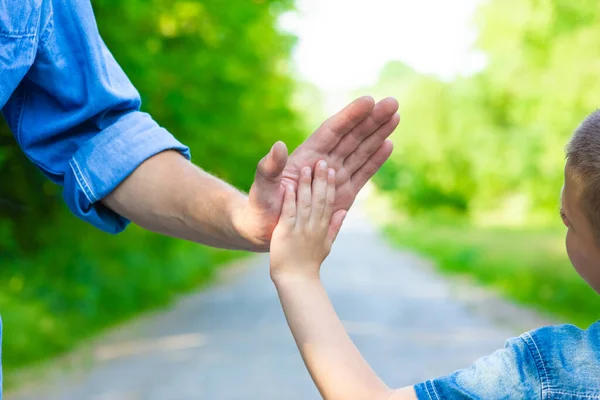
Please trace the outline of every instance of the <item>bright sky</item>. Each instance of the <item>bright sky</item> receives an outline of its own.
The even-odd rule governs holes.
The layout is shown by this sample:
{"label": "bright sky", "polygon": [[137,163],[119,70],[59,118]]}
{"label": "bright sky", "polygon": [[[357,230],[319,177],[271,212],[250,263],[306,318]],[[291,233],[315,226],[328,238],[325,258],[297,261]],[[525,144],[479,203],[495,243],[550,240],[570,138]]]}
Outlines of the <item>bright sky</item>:
{"label": "bright sky", "polygon": [[390,60],[402,60],[420,72],[433,73],[447,79],[458,73],[467,73],[483,66],[483,58],[469,51],[476,34],[470,21],[479,0],[297,0],[298,12],[285,15],[280,21],[281,28],[296,34],[300,38],[293,57],[295,68],[301,77],[317,85],[326,92],[346,91],[373,84],[377,79],[381,67]]}

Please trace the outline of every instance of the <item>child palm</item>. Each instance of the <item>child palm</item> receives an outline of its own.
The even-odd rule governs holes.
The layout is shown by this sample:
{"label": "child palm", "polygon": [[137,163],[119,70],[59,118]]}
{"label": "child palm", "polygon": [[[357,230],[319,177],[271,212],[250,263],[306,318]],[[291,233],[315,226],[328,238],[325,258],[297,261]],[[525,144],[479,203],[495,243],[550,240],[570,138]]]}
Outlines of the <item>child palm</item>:
{"label": "child palm", "polygon": [[289,275],[312,277],[318,276],[321,263],[326,258],[341,227],[346,211],[340,210],[333,212],[335,201],[335,173],[334,169],[328,169],[326,161],[320,161],[317,165],[313,180],[311,170],[308,166],[302,169],[297,192],[297,197],[292,186],[286,188],[283,206],[279,221],[273,233],[271,244],[271,274],[273,278]]}

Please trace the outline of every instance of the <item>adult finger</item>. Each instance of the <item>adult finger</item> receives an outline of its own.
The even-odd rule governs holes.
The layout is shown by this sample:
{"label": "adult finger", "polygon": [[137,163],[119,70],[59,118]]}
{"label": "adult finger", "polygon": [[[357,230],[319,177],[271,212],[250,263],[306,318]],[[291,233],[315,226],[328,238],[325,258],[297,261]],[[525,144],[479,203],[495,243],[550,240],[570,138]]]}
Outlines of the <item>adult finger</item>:
{"label": "adult finger", "polygon": [[[343,161],[348,157],[353,154],[356,149],[373,135],[377,133],[381,134],[380,127],[392,119],[398,110],[398,103],[396,99],[389,97],[377,103],[374,107],[370,115],[343,137],[335,148],[330,154],[334,159]],[[387,136],[382,138],[379,144],[392,132],[390,131]]]}
{"label": "adult finger", "polygon": [[398,126],[400,118],[399,114],[396,113],[386,122],[377,129],[372,135],[367,138],[344,160],[343,165],[344,168],[351,176],[362,167],[381,146],[384,142]]}
{"label": "adult finger", "polygon": [[393,143],[389,140],[385,140],[379,148],[366,162],[361,168],[352,175],[351,180],[353,190],[356,195],[366,183],[380,168],[389,157],[393,150]]}
{"label": "adult finger", "polygon": [[281,181],[282,173],[287,162],[288,154],[286,145],[279,141],[274,144],[269,152],[264,158],[259,161],[255,175],[255,179],[250,192],[250,200],[259,206],[270,207],[275,200],[281,202]]}
{"label": "adult finger", "polygon": [[325,155],[329,154],[336,146],[344,136],[367,118],[372,112],[375,103],[372,97],[368,96],[363,96],[355,100],[340,111],[325,121],[299,148],[307,146],[315,152]]}

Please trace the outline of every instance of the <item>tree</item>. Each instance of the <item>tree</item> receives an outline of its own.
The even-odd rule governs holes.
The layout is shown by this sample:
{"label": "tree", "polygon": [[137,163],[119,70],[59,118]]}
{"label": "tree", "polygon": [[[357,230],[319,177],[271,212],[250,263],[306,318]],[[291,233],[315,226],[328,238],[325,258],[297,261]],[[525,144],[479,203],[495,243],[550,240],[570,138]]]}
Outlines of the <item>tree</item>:
{"label": "tree", "polygon": [[[233,0],[225,4],[215,0],[196,1],[146,0],[95,0],[93,4],[103,39],[141,94],[145,110],[191,148],[193,159],[197,164],[243,189],[249,188],[258,161],[276,140],[284,139],[292,149],[301,141],[301,120],[290,105],[295,83],[288,74],[287,62],[295,38],[275,30],[277,16],[293,7],[292,0]],[[0,283],[5,290],[0,295],[0,309],[6,325],[19,334],[5,336],[4,364],[12,368],[72,346],[75,340],[134,312],[166,301],[179,291],[193,287],[208,276],[216,263],[230,255],[160,236],[132,227],[117,237],[111,237],[78,220],[67,211],[60,197],[60,189],[48,182],[22,154],[4,123],[0,128],[0,173],[3,178],[0,188]]]}

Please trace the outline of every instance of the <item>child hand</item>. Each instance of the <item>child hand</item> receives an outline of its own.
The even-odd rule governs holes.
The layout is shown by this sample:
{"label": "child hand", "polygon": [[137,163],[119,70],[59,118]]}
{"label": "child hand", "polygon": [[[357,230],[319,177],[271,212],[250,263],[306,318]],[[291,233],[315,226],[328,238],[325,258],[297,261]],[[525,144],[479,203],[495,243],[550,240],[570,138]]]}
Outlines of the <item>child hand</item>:
{"label": "child hand", "polygon": [[326,161],[320,161],[317,165],[313,180],[310,167],[302,168],[296,199],[296,194],[290,185],[286,189],[283,206],[279,221],[273,233],[271,244],[271,276],[274,281],[283,276],[318,277],[321,264],[330,252],[333,243],[341,227],[346,211],[342,209],[333,214],[333,207],[335,199],[335,171],[327,166]]}

